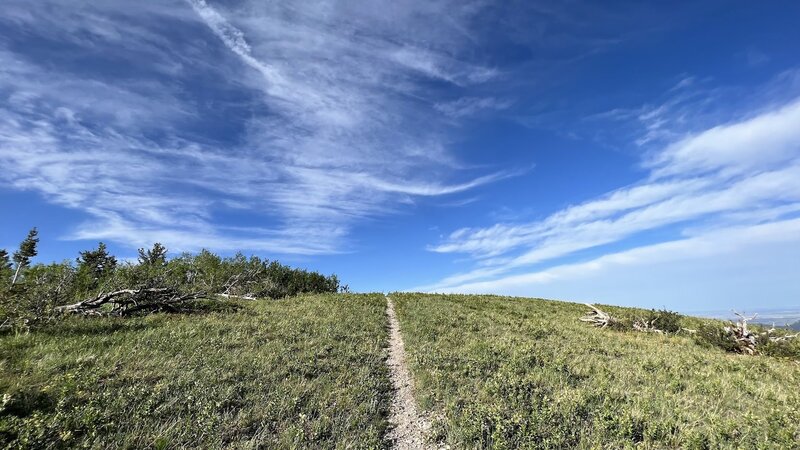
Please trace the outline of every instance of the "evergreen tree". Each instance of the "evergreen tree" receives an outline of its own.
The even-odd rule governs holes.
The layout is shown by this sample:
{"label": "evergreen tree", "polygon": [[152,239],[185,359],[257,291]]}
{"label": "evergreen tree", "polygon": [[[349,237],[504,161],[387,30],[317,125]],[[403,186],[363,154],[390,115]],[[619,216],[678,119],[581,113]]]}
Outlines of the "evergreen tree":
{"label": "evergreen tree", "polygon": [[12,265],[8,252],[4,249],[0,249],[0,270],[4,270],[11,269]]}
{"label": "evergreen tree", "polygon": [[141,248],[138,251],[139,254],[138,258],[140,265],[153,266],[162,266],[166,265],[166,260],[167,250],[161,243],[155,243],[152,249],[148,250]]}
{"label": "evergreen tree", "polygon": [[108,253],[106,245],[102,242],[99,242],[97,250],[92,250],[80,252],[80,256],[77,260],[78,268],[88,270],[99,278],[111,272],[116,268],[117,262],[116,258]]}
{"label": "evergreen tree", "polygon": [[16,264],[16,268],[12,282],[12,284],[16,283],[21,270],[29,266],[31,258],[37,255],[37,245],[39,241],[37,228],[33,227],[29,232],[26,238],[21,242],[18,250],[13,254],[13,259]]}
{"label": "evergreen tree", "polygon": [[78,267],[78,271],[84,279],[88,285],[87,288],[92,289],[96,287],[99,280],[112,273],[118,264],[116,258],[108,253],[106,246],[103,242],[100,242],[97,249],[80,252],[80,256],[77,260]]}
{"label": "evergreen tree", "polygon": [[5,283],[9,281],[13,272],[12,267],[12,263],[10,257],[8,253],[5,249],[0,249],[0,283]]}

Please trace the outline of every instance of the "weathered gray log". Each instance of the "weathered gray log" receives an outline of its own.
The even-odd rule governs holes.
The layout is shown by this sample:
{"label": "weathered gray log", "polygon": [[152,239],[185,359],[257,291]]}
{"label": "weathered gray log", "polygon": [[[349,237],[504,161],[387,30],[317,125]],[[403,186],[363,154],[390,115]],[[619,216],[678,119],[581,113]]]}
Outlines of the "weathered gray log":
{"label": "weathered gray log", "polygon": [[617,322],[618,321],[607,313],[603,311],[591,304],[587,303],[585,305],[592,309],[592,311],[588,312],[585,316],[579,319],[580,320],[591,324],[597,327],[604,328]]}
{"label": "weathered gray log", "polygon": [[228,299],[232,298],[235,299],[251,300],[255,300],[258,298],[254,296],[249,294],[245,295],[238,295],[223,293],[219,293],[221,294],[216,294],[217,296]]}
{"label": "weathered gray log", "polygon": [[772,327],[766,331],[760,334],[768,337],[771,342],[779,342],[791,340],[797,338],[800,334],[800,333],[796,333],[792,335],[787,334],[782,336],[772,336],[777,330],[774,323],[773,323]]}
{"label": "weathered gray log", "polygon": [[641,332],[654,333],[664,334],[664,331],[658,328],[655,324],[657,318],[649,321],[644,319],[638,319],[634,321],[632,325],[634,330]]}
{"label": "weathered gray log", "polygon": [[[124,289],[107,293],[100,293],[94,298],[75,303],[54,308],[56,312],[71,314],[96,315],[126,315],[142,311],[156,311],[173,310],[182,303],[202,298],[206,298],[206,294],[202,292],[196,292],[183,294],[172,288],[143,288],[139,289]],[[108,304],[112,306],[111,311],[102,311],[101,307]]]}

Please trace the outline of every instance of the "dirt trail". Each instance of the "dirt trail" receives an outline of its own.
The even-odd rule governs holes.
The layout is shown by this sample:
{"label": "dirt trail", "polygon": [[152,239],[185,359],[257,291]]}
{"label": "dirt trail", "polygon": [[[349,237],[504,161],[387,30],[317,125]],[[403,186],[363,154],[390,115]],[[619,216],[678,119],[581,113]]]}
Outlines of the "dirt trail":
{"label": "dirt trail", "polygon": [[404,347],[399,325],[391,298],[387,297],[387,314],[389,321],[390,332],[389,343],[389,355],[387,362],[395,392],[391,407],[389,420],[394,427],[388,436],[394,443],[393,449],[417,449],[430,448],[425,441],[425,434],[430,428],[430,422],[418,410],[413,395],[413,381],[406,362]]}

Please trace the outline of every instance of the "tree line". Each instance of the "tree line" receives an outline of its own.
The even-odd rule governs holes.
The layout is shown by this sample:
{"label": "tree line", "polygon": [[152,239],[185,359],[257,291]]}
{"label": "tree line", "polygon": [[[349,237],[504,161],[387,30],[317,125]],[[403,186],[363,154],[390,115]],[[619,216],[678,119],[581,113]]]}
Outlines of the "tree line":
{"label": "tree line", "polygon": [[169,259],[167,247],[157,242],[150,248],[140,248],[136,261],[120,261],[108,251],[107,246],[101,241],[96,248],[80,252],[76,259],[46,264],[32,262],[38,253],[39,231],[33,227],[12,255],[5,249],[0,249],[0,328],[14,328],[27,327],[55,318],[60,307],[122,290],[134,292],[169,292],[175,295],[202,297],[282,298],[305,293],[321,293],[347,291],[349,287],[341,285],[336,275],[327,276],[316,272],[291,267],[255,256],[247,257],[240,253],[230,257],[222,257],[206,250],[195,253],[184,253]]}

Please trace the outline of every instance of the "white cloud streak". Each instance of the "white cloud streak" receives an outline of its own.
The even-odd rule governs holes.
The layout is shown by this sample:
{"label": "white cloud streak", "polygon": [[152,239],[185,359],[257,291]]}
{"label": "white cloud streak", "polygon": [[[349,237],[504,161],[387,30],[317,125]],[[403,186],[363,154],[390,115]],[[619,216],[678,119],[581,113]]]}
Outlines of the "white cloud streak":
{"label": "white cloud streak", "polygon": [[654,168],[654,176],[661,177],[723,170],[737,173],[763,170],[796,158],[800,150],[800,101],[796,101],[776,110],[767,112],[750,119],[733,124],[715,127],[696,135],[685,138],[669,146],[650,161],[647,165]]}
{"label": "white cloud streak", "polygon": [[482,112],[493,112],[508,109],[513,103],[508,100],[503,100],[492,97],[463,97],[453,101],[438,103],[433,107],[449,117],[457,119],[476,115]]}
{"label": "white cloud streak", "polygon": [[[516,224],[498,224],[485,228],[456,230],[445,241],[429,249],[442,253],[467,253],[481,263],[475,270],[450,276],[424,289],[460,291],[482,287],[502,286],[500,280],[534,281],[547,279],[560,271],[544,270],[532,274],[503,277],[506,273],[539,263],[548,263],[581,251],[624,241],[646,232],[674,226],[688,234],[710,222],[716,230],[754,221],[776,221],[795,213],[800,200],[800,100],[796,100],[746,119],[702,131],[678,140],[649,157],[645,164],[652,169],[650,176],[637,185],[623,188],[591,201],[563,209],[540,221]],[[568,275],[593,266],[589,265],[569,265]]]}
{"label": "white cloud streak", "polygon": [[[762,297],[764,293],[762,283],[754,283],[752,278],[741,282],[733,274],[746,272],[760,281],[771,282],[787,287],[783,294],[788,299],[800,295],[800,291],[792,281],[797,276],[793,265],[800,250],[800,219],[788,219],[756,225],[733,226],[720,230],[712,230],[690,237],[611,253],[583,262],[557,265],[543,270],[444,287],[421,287],[414,290],[450,293],[492,293],[512,295],[538,295],[553,298],[655,307],[674,302],[677,295],[683,295],[683,301],[702,297],[704,302],[695,304],[683,303],[680,308],[687,311],[715,308],[754,308],[750,299]],[[764,258],[776,263],[767,267],[763,265]]]}

